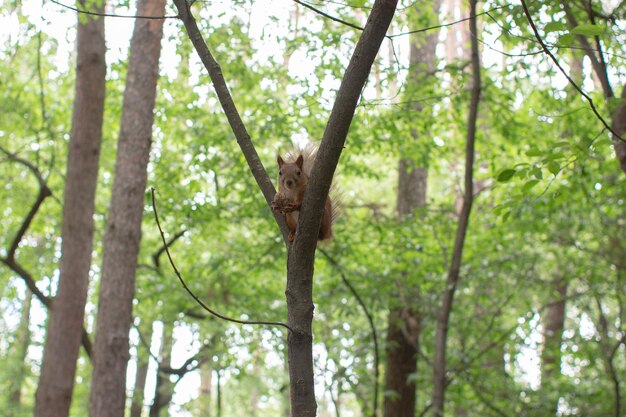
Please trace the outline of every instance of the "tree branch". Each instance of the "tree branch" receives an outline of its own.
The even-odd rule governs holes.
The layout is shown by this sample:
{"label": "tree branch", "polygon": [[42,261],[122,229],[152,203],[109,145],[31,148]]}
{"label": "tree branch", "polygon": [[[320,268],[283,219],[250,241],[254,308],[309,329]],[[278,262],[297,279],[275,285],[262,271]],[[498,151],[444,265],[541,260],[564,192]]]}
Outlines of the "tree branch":
{"label": "tree branch", "polygon": [[82,10],[75,7],[64,4],[56,0],[48,0],[62,7],[76,12],[82,14],[96,16],[108,17],[129,18],[139,19],[158,20],[178,18],[178,15],[162,16],[157,16],[135,15],[124,15],[107,13],[103,13],[86,10]]}
{"label": "tree branch", "polygon": [[158,271],[160,268],[160,258],[165,251],[165,248],[168,248],[186,233],[186,230],[183,229],[177,233],[172,236],[165,244],[165,246],[161,246],[152,256],[153,264]]}
{"label": "tree branch", "polygon": [[215,311],[210,308],[196,296],[186,284],[175,264],[169,251],[163,230],[160,223],[155,201],[155,189],[151,187],[151,192],[152,204],[156,222],[159,230],[164,247],[165,252],[172,267],[181,284],[188,293],[201,307],[214,316],[223,320],[241,324],[261,325],[276,326],[280,326],[292,331],[292,330],[287,324],[279,322],[255,321],[247,321],[231,318],[223,315]]}
{"label": "tree branch", "polygon": [[352,285],[343,271],[341,265],[324,250],[323,249],[319,249],[322,254],[335,268],[339,273],[344,283],[355,298],[365,314],[371,329],[374,347],[374,384],[373,403],[372,416],[377,416],[379,384],[379,367],[380,357],[377,333],[373,318],[368,309],[365,303],[359,295],[355,288]]}
{"label": "tree branch", "polygon": [[[211,53],[200,32],[186,0],[173,0],[175,4],[188,35],[197,53],[208,72],[219,100],[240,148],[244,155],[251,171],[266,200],[268,208],[276,192],[276,191],[261,161],[235,105],[219,65]],[[285,242],[287,241],[288,229],[283,215],[272,210],[273,215],[283,235]]]}
{"label": "tree branch", "polygon": [[364,30],[357,44],[338,91],[337,96],[327,123],[305,194],[293,249],[293,253],[300,253],[311,259],[313,258],[322,215],[325,203],[339,158],[343,149],[361,92],[369,75],[371,67],[391,22],[398,0],[379,0],[375,3]]}
{"label": "tree branch", "polygon": [[587,100],[594,114],[601,122],[614,136],[615,140],[625,141],[606,121],[600,114],[596,108],[590,96],[584,92],[562,67],[554,55],[550,51],[541,37],[524,0],[520,0],[527,19],[536,38],[544,51],[556,65],[559,70],[576,90],[580,94]]}
{"label": "tree branch", "polygon": [[[11,152],[0,146],[0,152],[4,153],[10,159],[27,167],[35,176],[39,184],[40,189],[36,200],[21,225],[12,242],[6,257],[0,258],[0,262],[4,263],[8,267],[21,277],[29,289],[37,298],[41,303],[49,309],[52,308],[53,299],[47,296],[37,287],[36,282],[32,275],[15,259],[15,255],[21,241],[27,230],[30,226],[43,201],[52,194],[38,168],[28,161]],[[83,327],[81,338],[82,344],[88,357],[92,359],[92,344],[86,329]]]}

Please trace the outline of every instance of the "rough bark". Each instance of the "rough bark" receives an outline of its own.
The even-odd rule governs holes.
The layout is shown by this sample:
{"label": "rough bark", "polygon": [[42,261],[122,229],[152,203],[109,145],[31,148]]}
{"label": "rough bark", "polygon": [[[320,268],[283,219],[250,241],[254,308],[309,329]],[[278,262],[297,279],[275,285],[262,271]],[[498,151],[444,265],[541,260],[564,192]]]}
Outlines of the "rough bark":
{"label": "rough bark", "polygon": [[[77,359],[83,333],[83,319],[88,287],[88,274],[90,269],[94,228],[93,218],[103,119],[106,66],[105,62],[104,17],[91,17],[83,23],[79,22],[77,32],[77,51],[76,82],[71,135],[68,150],[67,169],[64,198],[60,271],[58,290],[49,312],[49,320],[40,376],[36,394],[34,416],[39,417],[63,417],[68,415],[73,391]],[[93,10],[103,12],[104,0],[98,5],[92,5]]]}
{"label": "rough bark", "polygon": [[463,249],[473,201],[473,172],[475,137],[477,125],[478,109],[481,90],[480,66],[478,44],[478,36],[476,18],[476,6],[477,0],[470,0],[470,14],[469,27],[471,35],[471,55],[472,81],[471,98],[467,126],[464,191],[464,199],[457,227],[450,266],[448,272],[437,322],[435,341],[435,353],[433,365],[433,390],[431,403],[434,417],[442,417],[444,413],[445,390],[447,385],[446,368],[446,355],[448,328],[456,288],[460,277]]}
{"label": "rough bark", "polygon": [[11,373],[11,377],[8,386],[8,404],[7,417],[12,417],[21,415],[20,411],[22,404],[22,398],[21,393],[26,371],[25,361],[27,353],[31,340],[31,335],[29,327],[30,323],[30,314],[31,308],[32,294],[27,288],[25,298],[22,304],[21,319],[16,334],[15,340],[10,358],[10,365],[15,371]]}
{"label": "rough bark", "polygon": [[409,339],[402,308],[395,308],[389,311],[386,345],[385,384],[384,393],[393,393],[385,395],[383,406],[383,417],[413,417],[415,413],[416,393],[416,383],[408,377],[417,372],[417,362],[419,326],[414,333],[412,340]]}
{"label": "rough bark", "polygon": [[[89,416],[94,417],[120,417],[124,415],[126,370],[129,357],[129,330],[132,318],[132,302],[134,295],[135,274],[141,234],[141,225],[147,176],[146,170],[149,157],[163,23],[161,19],[137,19],[131,42],[128,73],[124,95],[122,115],[116,162],[116,169],[111,201],[104,241],[101,285],[99,293],[94,362],[89,403]],[[164,14],[165,0],[139,0],[137,10],[140,15],[160,16]]]}

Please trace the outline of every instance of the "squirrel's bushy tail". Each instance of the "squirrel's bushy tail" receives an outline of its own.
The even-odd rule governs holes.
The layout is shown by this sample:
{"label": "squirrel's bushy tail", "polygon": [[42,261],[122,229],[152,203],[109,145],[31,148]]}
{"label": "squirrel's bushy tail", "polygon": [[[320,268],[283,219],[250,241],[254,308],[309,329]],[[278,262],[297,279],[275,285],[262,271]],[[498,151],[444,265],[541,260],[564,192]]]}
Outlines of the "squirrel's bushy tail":
{"label": "squirrel's bushy tail", "polygon": [[317,155],[319,145],[309,142],[307,144],[299,146],[287,152],[284,159],[286,163],[295,163],[300,154],[303,156],[304,161],[302,169],[306,176],[310,177]]}

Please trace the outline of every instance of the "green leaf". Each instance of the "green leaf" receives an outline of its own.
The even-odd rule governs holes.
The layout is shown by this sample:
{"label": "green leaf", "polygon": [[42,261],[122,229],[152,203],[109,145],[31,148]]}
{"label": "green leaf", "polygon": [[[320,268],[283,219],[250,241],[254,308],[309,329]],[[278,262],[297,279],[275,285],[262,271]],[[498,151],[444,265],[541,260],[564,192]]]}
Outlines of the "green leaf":
{"label": "green leaf", "polygon": [[547,167],[550,172],[554,175],[556,176],[559,173],[560,169],[560,165],[559,163],[555,161],[551,161],[551,162],[547,164]]}
{"label": "green leaf", "polygon": [[547,33],[553,32],[566,30],[568,28],[561,22],[551,22],[547,24],[546,24],[544,28],[544,32]]}
{"label": "green leaf", "polygon": [[566,46],[571,46],[575,39],[574,35],[570,34],[572,33],[568,33],[559,36],[557,43],[559,46],[563,46],[568,47]]}
{"label": "green leaf", "polygon": [[544,152],[536,148],[530,148],[526,153],[527,156],[532,157],[536,156],[540,156],[544,154]]}
{"label": "green leaf", "polygon": [[534,179],[526,182],[522,188],[522,192],[525,194],[536,185],[540,182],[538,179]]}
{"label": "green leaf", "polygon": [[570,32],[572,34],[588,36],[596,36],[601,35],[605,32],[606,28],[604,27],[592,24],[581,24],[572,29]]}
{"label": "green leaf", "polygon": [[506,182],[510,180],[515,174],[517,170],[511,169],[506,169],[502,171],[501,171],[497,177],[497,181],[500,182]]}

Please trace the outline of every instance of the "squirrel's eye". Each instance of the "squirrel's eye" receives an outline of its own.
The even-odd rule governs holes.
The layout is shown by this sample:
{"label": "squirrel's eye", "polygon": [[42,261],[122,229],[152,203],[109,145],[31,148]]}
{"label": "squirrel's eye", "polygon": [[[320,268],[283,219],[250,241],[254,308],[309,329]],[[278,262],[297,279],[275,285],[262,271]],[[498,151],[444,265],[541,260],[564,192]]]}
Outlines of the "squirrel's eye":
{"label": "squirrel's eye", "polygon": [[299,171],[297,171],[297,175],[300,176],[301,174],[301,172]]}
{"label": "squirrel's eye", "polygon": [[282,171],[279,171],[279,176],[282,176]]}

